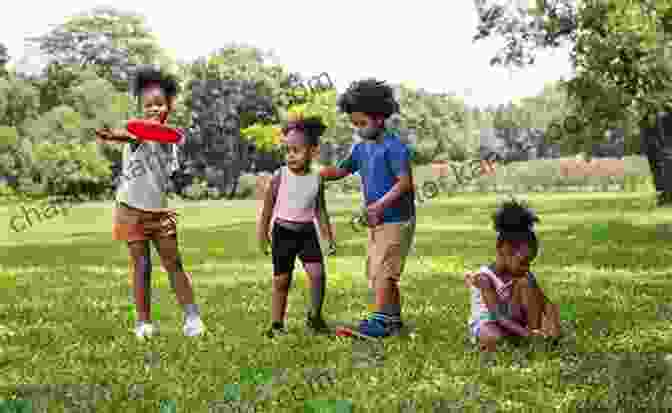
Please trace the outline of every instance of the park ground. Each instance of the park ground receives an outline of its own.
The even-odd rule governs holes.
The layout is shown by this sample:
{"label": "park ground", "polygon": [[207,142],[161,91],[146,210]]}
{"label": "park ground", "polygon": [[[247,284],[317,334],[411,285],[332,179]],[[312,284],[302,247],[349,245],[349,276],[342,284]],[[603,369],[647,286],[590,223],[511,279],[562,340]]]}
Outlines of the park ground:
{"label": "park ground", "polygon": [[[111,239],[112,202],[77,205],[20,233],[10,231],[8,219],[19,211],[19,205],[5,205],[1,214],[0,307],[0,397],[28,397],[57,411],[66,405],[95,398],[96,412],[159,411],[159,400],[174,400],[178,412],[206,412],[226,396],[254,403],[258,412],[301,412],[308,399],[348,400],[357,412],[508,411],[512,412],[629,411],[653,411],[670,392],[669,370],[664,357],[672,352],[672,312],[667,310],[672,284],[672,233],[662,225],[672,221],[671,209],[654,209],[652,193],[543,193],[520,196],[534,206],[542,220],[538,227],[543,249],[534,269],[549,298],[564,305],[566,336],[558,349],[541,342],[504,347],[494,360],[485,360],[468,344],[466,322],[469,315],[469,293],[464,284],[463,273],[493,259],[494,239],[490,215],[504,195],[471,194],[427,200],[419,209],[417,244],[403,277],[404,317],[411,327],[408,335],[389,339],[380,346],[359,344],[342,338],[308,336],[303,325],[307,299],[307,283],[303,271],[296,273],[288,310],[288,336],[272,342],[260,335],[270,322],[271,260],[257,251],[254,235],[257,201],[221,201],[177,204],[181,214],[179,241],[187,270],[192,272],[208,335],[193,339],[182,337],[182,316],[154,251],[154,287],[159,309],[160,336],[147,344],[136,341],[129,316],[128,258],[125,246]],[[347,223],[359,204],[358,198],[333,193],[329,201],[340,247],[337,256],[328,259],[328,288],[324,315],[329,322],[358,320],[365,312],[366,282],[363,275],[366,233],[354,231]],[[79,396],[61,390],[27,389],[26,385],[70,385]],[[272,375],[274,380],[265,396],[252,384],[255,373],[260,385]],[[316,369],[327,371],[330,378],[315,382]],[[108,389],[106,398],[89,386],[96,384]]]}

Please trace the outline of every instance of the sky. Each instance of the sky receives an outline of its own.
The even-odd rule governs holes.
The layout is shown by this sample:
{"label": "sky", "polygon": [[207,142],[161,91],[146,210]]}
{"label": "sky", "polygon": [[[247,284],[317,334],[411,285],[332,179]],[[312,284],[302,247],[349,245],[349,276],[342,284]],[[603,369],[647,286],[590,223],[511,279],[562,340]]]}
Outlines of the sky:
{"label": "sky", "polygon": [[454,93],[472,105],[500,104],[539,93],[545,84],[571,75],[568,48],[540,54],[534,66],[518,71],[490,67],[488,61],[503,43],[496,39],[472,43],[477,23],[477,14],[473,0],[421,0],[392,2],[351,0],[330,1],[330,6],[318,5],[319,1],[295,0],[290,2],[273,0],[223,1],[218,2],[199,0],[176,3],[154,0],[116,0],[109,2],[78,0],[59,0],[40,3],[38,13],[34,2],[15,2],[3,12],[3,23],[0,27],[0,42],[4,42],[13,58],[35,54],[34,50],[25,48],[24,38],[45,34],[51,27],[63,23],[67,17],[97,6],[107,6],[144,15],[149,26],[161,43],[175,58],[189,60],[205,55],[231,42],[243,43],[274,51],[288,70],[310,76],[326,72],[341,91],[352,81],[371,76],[392,83],[405,82],[432,92]]}

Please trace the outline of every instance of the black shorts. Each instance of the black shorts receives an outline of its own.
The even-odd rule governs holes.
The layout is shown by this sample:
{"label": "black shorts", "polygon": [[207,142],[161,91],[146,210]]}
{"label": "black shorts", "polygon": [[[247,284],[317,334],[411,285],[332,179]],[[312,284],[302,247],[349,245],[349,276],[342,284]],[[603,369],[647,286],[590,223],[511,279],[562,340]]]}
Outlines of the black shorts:
{"label": "black shorts", "polygon": [[294,230],[287,228],[275,223],[272,232],[272,256],[274,271],[274,275],[287,274],[291,274],[294,269],[295,262],[297,255],[303,263],[314,262],[323,262],[323,256],[320,246],[318,233],[314,225],[310,225],[301,230]]}

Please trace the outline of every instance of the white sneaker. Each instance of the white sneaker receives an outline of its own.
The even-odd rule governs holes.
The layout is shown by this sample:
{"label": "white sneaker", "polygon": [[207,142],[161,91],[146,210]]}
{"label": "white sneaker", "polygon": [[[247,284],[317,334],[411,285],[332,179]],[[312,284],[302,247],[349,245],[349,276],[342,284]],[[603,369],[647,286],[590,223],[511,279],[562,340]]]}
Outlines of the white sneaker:
{"label": "white sneaker", "polygon": [[137,338],[142,339],[148,338],[153,336],[157,334],[158,332],[154,325],[150,323],[143,323],[141,324],[135,328],[135,333]]}
{"label": "white sneaker", "polygon": [[199,316],[194,316],[186,318],[184,325],[183,331],[185,336],[190,337],[199,336],[204,332],[205,328]]}

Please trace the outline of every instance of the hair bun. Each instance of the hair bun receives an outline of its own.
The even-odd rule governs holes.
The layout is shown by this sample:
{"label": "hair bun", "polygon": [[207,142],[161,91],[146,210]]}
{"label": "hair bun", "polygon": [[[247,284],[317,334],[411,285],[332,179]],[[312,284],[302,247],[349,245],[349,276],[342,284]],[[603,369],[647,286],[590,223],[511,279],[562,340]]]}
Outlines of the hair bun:
{"label": "hair bun", "polygon": [[160,87],[168,97],[173,97],[177,95],[177,90],[178,86],[175,78],[165,73],[156,67],[151,65],[144,65],[137,68],[134,77],[132,87],[132,91],[135,96],[140,96],[145,88],[151,84],[158,84]]}
{"label": "hair bun", "polygon": [[534,212],[525,204],[514,199],[504,202],[493,215],[494,227],[497,232],[502,233],[518,233],[533,232],[535,223],[540,221]]}
{"label": "hair bun", "polygon": [[320,117],[315,116],[313,117],[306,118],[302,121],[305,132],[312,136],[318,137],[322,135],[327,128]]}

